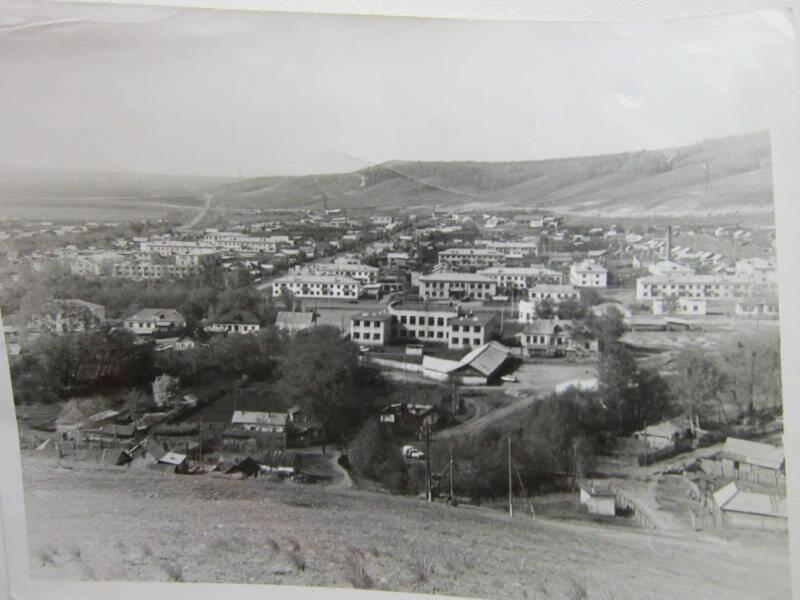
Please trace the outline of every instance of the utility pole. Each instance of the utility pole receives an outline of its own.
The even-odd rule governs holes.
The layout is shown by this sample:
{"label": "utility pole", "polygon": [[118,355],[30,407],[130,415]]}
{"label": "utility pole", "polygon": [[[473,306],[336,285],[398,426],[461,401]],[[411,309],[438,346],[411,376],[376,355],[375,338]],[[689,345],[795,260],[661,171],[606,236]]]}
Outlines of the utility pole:
{"label": "utility pole", "polygon": [[449,497],[452,505],[455,499],[454,495],[453,476],[453,469],[454,465],[453,458],[453,450],[451,444],[450,449],[450,493]]}
{"label": "utility pole", "polygon": [[430,463],[430,432],[429,428],[425,427],[425,442],[426,444],[425,449],[426,471],[426,499],[428,503],[432,502],[431,476]]}
{"label": "utility pole", "polygon": [[509,436],[508,441],[508,487],[509,519],[512,520],[513,518],[512,487],[512,479],[511,456],[511,439]]}

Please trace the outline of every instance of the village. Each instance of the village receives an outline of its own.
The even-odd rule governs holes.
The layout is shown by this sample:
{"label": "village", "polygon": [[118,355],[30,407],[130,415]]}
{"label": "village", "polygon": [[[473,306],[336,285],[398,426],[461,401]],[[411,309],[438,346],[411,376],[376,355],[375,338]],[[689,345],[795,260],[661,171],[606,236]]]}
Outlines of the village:
{"label": "village", "polygon": [[[715,398],[679,398],[666,409],[647,410],[617,431],[615,441],[586,456],[563,456],[549,466],[548,476],[519,474],[536,455],[509,446],[501,465],[510,483],[485,485],[464,473],[481,461],[459,446],[521,417],[542,399],[609,393],[601,363],[606,347],[625,346],[633,361],[668,379],[692,352],[713,356],[742,334],[778,336],[773,227],[588,225],[548,213],[468,214],[436,209],[429,213],[349,214],[344,208],[317,211],[287,211],[263,222],[258,211],[220,214],[226,228],[189,229],[162,221],[140,226],[137,235],[121,223],[63,224],[9,221],[3,223],[4,281],[17,283],[17,311],[4,307],[4,335],[12,366],[22,444],[37,456],[198,476],[209,473],[237,478],[267,476],[301,482],[376,480],[383,488],[437,502],[494,504],[535,514],[532,487],[559,493],[572,489],[567,518],[592,518],[649,528],[784,530],[787,526],[779,389],[766,389],[756,400],[751,376],[749,404],[732,407],[709,382],[696,381],[696,389]],[[293,339],[323,332],[328,342],[389,383],[389,389],[347,410],[354,423],[339,423],[311,395],[282,394],[280,385],[261,376],[263,345],[289,348]],[[397,476],[376,475],[364,457],[347,456],[372,419],[401,458],[402,485],[386,484]],[[238,293],[228,301],[142,304],[154,290],[199,284]],[[60,338],[76,369],[52,382],[42,341]],[[44,295],[36,280],[49,277],[51,281],[91,282],[92,296]],[[147,365],[145,381],[115,373],[114,344],[123,347],[130,365]],[[144,292],[103,304],[104,285],[122,283]],[[95,335],[112,342],[105,358],[88,351],[85,343]],[[775,364],[754,365],[756,349],[749,349],[752,369],[776,368]]]}

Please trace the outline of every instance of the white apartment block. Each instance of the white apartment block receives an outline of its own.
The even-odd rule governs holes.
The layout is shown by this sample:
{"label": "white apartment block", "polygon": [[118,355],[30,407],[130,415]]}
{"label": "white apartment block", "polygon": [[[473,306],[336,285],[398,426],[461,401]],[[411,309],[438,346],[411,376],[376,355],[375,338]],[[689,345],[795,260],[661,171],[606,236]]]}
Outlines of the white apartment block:
{"label": "white apartment block", "polygon": [[295,296],[301,298],[328,298],[345,299],[356,301],[360,295],[361,285],[357,280],[347,277],[328,275],[299,274],[286,275],[272,282],[272,288],[273,296],[279,296],[285,289]]}
{"label": "white apartment block", "polygon": [[405,303],[389,306],[389,312],[391,319],[391,336],[396,339],[403,340],[416,340],[424,342],[431,342],[448,343],[451,329],[451,321],[459,316],[458,309],[446,306],[438,306],[434,304],[414,303]]}
{"label": "white apartment block", "polygon": [[388,252],[386,257],[387,263],[388,268],[395,268],[404,267],[408,266],[411,261],[410,256],[408,252]]}
{"label": "white apartment block", "polygon": [[541,266],[521,267],[498,267],[500,266],[479,270],[478,274],[494,279],[498,288],[515,289],[528,289],[538,283],[561,283],[563,278],[562,274],[556,271]]}
{"label": "white apartment block", "polygon": [[477,347],[488,342],[490,337],[497,328],[497,321],[495,315],[465,315],[451,320],[448,347],[452,349],[459,349]]}
{"label": "white apartment block", "polygon": [[489,299],[496,295],[497,286],[495,280],[484,275],[478,274],[447,272],[440,272],[421,276],[419,280],[420,296],[426,299],[434,299],[461,298],[468,297],[480,300]]}
{"label": "white apartment block", "polygon": [[369,284],[377,282],[379,268],[358,263],[318,263],[309,267],[307,271],[314,274],[347,277],[354,279],[363,284]]}
{"label": "white apartment block", "polygon": [[661,277],[651,276],[639,278],[636,285],[636,300],[650,300],[667,296],[676,296],[682,298],[732,299],[750,296],[754,284],[746,279],[721,275],[688,275],[680,277]]}
{"label": "white apartment block", "polygon": [[483,248],[452,248],[443,250],[438,253],[438,259],[440,263],[447,264],[453,267],[466,268],[485,268],[493,266],[504,265],[508,257],[503,253],[493,249]]}
{"label": "white apartment block", "polygon": [[519,241],[488,241],[476,242],[476,245],[480,245],[488,249],[494,250],[506,255],[523,257],[530,256],[538,256],[540,245],[538,240],[521,240]]}
{"label": "white apartment block", "polygon": [[529,290],[529,300],[521,300],[518,307],[519,315],[518,320],[522,323],[529,323],[537,319],[536,310],[537,304],[546,299],[548,300],[555,306],[566,300],[580,301],[580,290],[571,285],[559,285],[539,284]]}
{"label": "white apartment block", "polygon": [[607,269],[594,261],[587,260],[580,263],[571,265],[570,270],[570,283],[575,286],[582,287],[586,287],[603,288],[607,287]]}
{"label": "white apartment block", "polygon": [[392,319],[392,315],[384,311],[378,312],[364,312],[355,314],[351,317],[350,328],[351,340],[355,343],[363,345],[368,345],[381,346],[387,344],[390,338],[390,323]]}
{"label": "white apartment block", "polygon": [[287,236],[253,236],[235,232],[225,232],[207,231],[203,238],[203,242],[218,250],[242,252],[260,252],[272,254],[276,253],[281,246],[291,245],[291,239]]}
{"label": "white apartment block", "polygon": [[735,265],[735,275],[740,278],[748,280],[758,285],[768,285],[776,283],[776,272],[774,264],[770,261],[760,258],[748,258],[737,261]]}
{"label": "white apartment block", "polygon": [[154,253],[164,257],[180,255],[203,255],[216,253],[217,249],[210,244],[192,241],[160,240],[149,240],[140,242],[140,250],[144,253]]}
{"label": "white apartment block", "polygon": [[667,315],[671,312],[676,315],[695,316],[703,316],[707,314],[708,304],[708,298],[675,297],[673,306],[669,305],[670,300],[663,298],[654,298],[652,301],[652,311],[654,315]]}

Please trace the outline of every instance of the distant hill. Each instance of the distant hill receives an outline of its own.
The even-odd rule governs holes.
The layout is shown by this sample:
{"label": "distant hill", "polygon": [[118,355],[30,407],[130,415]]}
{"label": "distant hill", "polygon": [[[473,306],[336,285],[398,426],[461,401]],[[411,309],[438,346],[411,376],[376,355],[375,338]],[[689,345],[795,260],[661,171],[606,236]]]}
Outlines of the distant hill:
{"label": "distant hill", "polygon": [[403,208],[438,206],[469,210],[489,210],[547,208],[558,212],[606,216],[740,214],[770,213],[773,208],[770,137],[767,132],[707,140],[685,147],[597,156],[518,162],[420,162],[392,161],[351,173],[286,177],[268,177],[249,179],[221,186],[214,193],[219,206],[272,208],[319,207],[326,203],[328,207]]}
{"label": "distant hill", "polygon": [[63,211],[83,207],[87,214],[98,211],[100,206],[139,213],[184,208],[200,208],[205,194],[212,191],[216,207],[301,208],[337,207],[371,209],[439,207],[463,210],[545,209],[579,215],[616,217],[653,215],[666,216],[769,214],[773,209],[770,138],[767,132],[706,140],[685,147],[597,156],[514,162],[430,162],[392,161],[350,173],[261,177],[236,181],[220,178],[36,169],[0,169],[0,214],[45,214],[50,205]]}

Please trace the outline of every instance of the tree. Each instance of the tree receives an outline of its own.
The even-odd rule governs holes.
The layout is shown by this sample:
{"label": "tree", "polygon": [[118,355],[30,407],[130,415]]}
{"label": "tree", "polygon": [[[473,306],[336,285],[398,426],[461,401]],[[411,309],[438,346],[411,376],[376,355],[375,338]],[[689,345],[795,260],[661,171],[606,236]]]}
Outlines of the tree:
{"label": "tree", "polygon": [[669,316],[673,316],[679,311],[680,305],[680,297],[676,294],[671,294],[663,297],[662,300],[663,313]]}
{"label": "tree", "polygon": [[584,336],[596,339],[599,341],[601,349],[606,345],[616,343],[621,338],[625,331],[625,326],[623,317],[621,312],[613,307],[609,307],[609,309],[599,315],[591,311],[576,325],[576,329],[582,332]]}
{"label": "tree", "polygon": [[780,340],[777,330],[772,330],[737,338],[722,354],[721,366],[727,377],[727,385],[724,393],[738,408],[740,412],[753,416],[760,409],[774,409],[780,406],[782,394]]}
{"label": "tree", "polygon": [[569,320],[581,319],[585,317],[587,309],[584,304],[573,298],[568,298],[563,300],[557,305],[555,309],[560,319]]}
{"label": "tree", "polygon": [[610,342],[603,347],[597,367],[599,386],[599,395],[602,405],[610,419],[620,431],[625,429],[625,410],[631,388],[635,387],[639,371],[638,366],[633,355],[626,346],[618,342]]}
{"label": "tree", "polygon": [[360,425],[376,410],[374,398],[379,397],[385,383],[377,370],[360,365],[356,346],[350,342],[342,339],[340,331],[334,327],[320,326],[301,331],[293,338],[286,353],[280,386],[288,398],[305,406],[319,420],[328,439],[336,443],[343,443],[351,438]]}
{"label": "tree", "polygon": [[161,407],[171,406],[180,396],[180,384],[178,379],[169,375],[164,374],[156,377],[152,384],[153,398],[156,406]]}
{"label": "tree", "polygon": [[552,319],[555,315],[554,303],[551,299],[546,297],[536,303],[535,310],[537,318],[544,319]]}
{"label": "tree", "polygon": [[394,441],[392,435],[386,428],[382,427],[378,419],[374,418],[365,423],[354,440],[349,455],[350,463],[357,474],[363,477],[379,482],[392,491],[398,492],[407,491],[409,478],[408,468],[398,446]]}
{"label": "tree", "polygon": [[729,381],[716,362],[711,359],[701,350],[692,346],[682,351],[675,359],[675,369],[676,373],[671,382],[675,395],[691,419],[696,416],[705,420],[712,416],[712,411],[716,408],[719,422],[727,421],[722,393]]}

